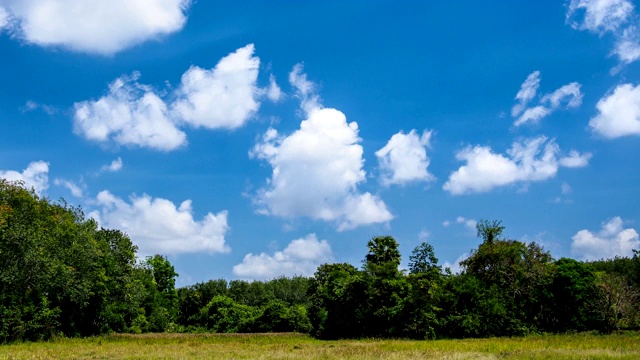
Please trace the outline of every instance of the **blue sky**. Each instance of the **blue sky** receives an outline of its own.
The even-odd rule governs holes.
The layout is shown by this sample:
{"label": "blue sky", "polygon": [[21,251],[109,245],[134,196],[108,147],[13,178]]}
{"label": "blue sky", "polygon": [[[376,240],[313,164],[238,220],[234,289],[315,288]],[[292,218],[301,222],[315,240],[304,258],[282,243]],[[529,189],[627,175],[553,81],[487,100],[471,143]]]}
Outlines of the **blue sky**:
{"label": "blue sky", "polygon": [[640,211],[640,11],[631,0],[422,2],[360,1],[342,2],[137,0],[99,1],[73,0],[0,0],[0,176],[32,185],[40,195],[78,205],[103,226],[127,231],[142,255],[165,254],[180,272],[180,286],[215,278],[267,279],[283,275],[311,275],[318,264],[336,261],[360,265],[370,237],[391,234],[399,241],[405,264],[412,249],[424,240],[432,243],[441,262],[451,267],[479,244],[473,227],[479,219],[502,220],[509,238],[542,243],[556,258],[568,256],[580,259],[626,256],[639,247],[638,227]]}

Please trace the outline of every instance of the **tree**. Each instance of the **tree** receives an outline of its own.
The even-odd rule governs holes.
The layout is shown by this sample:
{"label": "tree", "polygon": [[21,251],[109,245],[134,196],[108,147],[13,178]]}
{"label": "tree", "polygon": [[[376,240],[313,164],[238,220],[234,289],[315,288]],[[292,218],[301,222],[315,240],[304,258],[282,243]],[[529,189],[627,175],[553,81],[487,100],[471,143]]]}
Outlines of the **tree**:
{"label": "tree", "polygon": [[310,304],[308,314],[311,325],[311,335],[325,339],[354,338],[363,336],[367,314],[367,285],[364,278],[364,273],[360,271],[350,264],[343,263],[341,264],[324,264],[319,266],[309,287],[308,294]]}
{"label": "tree", "polygon": [[161,332],[166,330],[170,324],[176,321],[178,310],[178,295],[175,286],[175,277],[178,276],[173,266],[166,257],[160,255],[148,256],[143,264],[140,275],[144,282],[148,292],[146,316],[150,326],[149,330],[155,332]]}
{"label": "tree", "polygon": [[507,240],[499,238],[504,228],[499,221],[489,222],[485,220],[478,223],[478,236],[484,240],[472,253],[470,257],[461,262],[466,274],[470,275],[478,279],[494,298],[491,307],[499,312],[493,314],[487,313],[494,323],[502,322],[499,328],[507,331],[506,335],[514,335],[525,334],[540,327],[545,315],[548,294],[547,289],[552,280],[552,256],[536,243],[526,244],[516,240]]}
{"label": "tree", "polygon": [[367,336],[399,336],[402,331],[401,319],[402,315],[402,303],[408,291],[408,284],[398,268],[401,261],[398,242],[392,236],[382,236],[371,239],[368,243],[369,252],[366,256],[364,262],[364,271],[366,275],[368,306],[366,319],[367,323],[365,327]]}
{"label": "tree", "polygon": [[590,304],[592,300],[596,298],[596,279],[595,274],[590,266],[576,260],[568,258],[561,258],[555,262],[553,277],[550,287],[550,291],[552,295],[552,302],[549,307],[551,313],[547,321],[546,330],[559,332],[570,331],[583,331],[594,327],[594,320]]}
{"label": "tree", "polygon": [[392,236],[382,236],[372,238],[368,243],[369,252],[366,256],[364,262],[365,270],[371,273],[385,277],[394,277],[399,275],[398,268],[401,261],[401,256],[398,247],[397,241]]}
{"label": "tree", "polygon": [[251,306],[239,304],[235,302],[230,298],[226,296],[217,295],[201,310],[203,323],[206,328],[214,332],[230,333],[249,332],[254,326],[255,318],[259,315],[259,310]]}
{"label": "tree", "polygon": [[0,341],[47,339],[55,335],[74,336],[90,336],[112,331],[130,331],[135,323],[144,324],[139,312],[148,294],[138,275],[139,269],[135,262],[135,253],[137,249],[126,235],[116,230],[97,229],[97,223],[91,219],[85,219],[82,209],[70,206],[63,199],[54,204],[44,198],[40,198],[32,191],[24,189],[21,184],[0,180],[0,278]]}
{"label": "tree", "polygon": [[596,297],[591,303],[596,313],[601,330],[606,333],[610,333],[615,330],[626,328],[636,324],[638,315],[638,300],[640,295],[638,290],[629,285],[626,279],[618,275],[603,273],[598,273],[596,285]]}
{"label": "tree", "polygon": [[443,276],[432,246],[425,241],[413,250],[409,264],[410,273],[406,280],[408,284],[408,292],[402,304],[402,335],[411,338],[420,339],[435,338],[439,312],[438,302],[442,292],[442,288]]}
{"label": "tree", "polygon": [[491,222],[487,220],[480,220],[476,225],[477,232],[477,236],[483,239],[484,243],[492,243],[497,240],[499,240],[505,227],[501,225],[501,221],[495,220]]}
{"label": "tree", "polygon": [[442,271],[441,267],[437,265],[439,260],[436,258],[433,246],[426,242],[423,242],[413,250],[412,254],[409,259],[410,259],[409,266],[409,270],[411,274],[419,274],[436,273],[440,274]]}

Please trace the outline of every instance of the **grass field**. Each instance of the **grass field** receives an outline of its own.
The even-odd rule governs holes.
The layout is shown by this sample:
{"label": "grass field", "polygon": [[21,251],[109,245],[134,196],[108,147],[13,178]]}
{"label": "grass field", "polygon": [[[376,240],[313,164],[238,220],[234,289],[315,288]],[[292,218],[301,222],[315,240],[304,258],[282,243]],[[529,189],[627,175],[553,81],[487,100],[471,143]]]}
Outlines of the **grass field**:
{"label": "grass field", "polygon": [[360,340],[322,341],[300,334],[253,334],[239,335],[209,334],[171,334],[115,335],[83,339],[62,339],[49,342],[12,344],[0,346],[0,359],[47,359],[66,358],[103,359],[314,359],[423,359],[427,358],[452,359],[640,359],[640,333],[629,332],[604,336],[591,334],[537,336],[519,338],[506,338],[423,341],[397,340]]}

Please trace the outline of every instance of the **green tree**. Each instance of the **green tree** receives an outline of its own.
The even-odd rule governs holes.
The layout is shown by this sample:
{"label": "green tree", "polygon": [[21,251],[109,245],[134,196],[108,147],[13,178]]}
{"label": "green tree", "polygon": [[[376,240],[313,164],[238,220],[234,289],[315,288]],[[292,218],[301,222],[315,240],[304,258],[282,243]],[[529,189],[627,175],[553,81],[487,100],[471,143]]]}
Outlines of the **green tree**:
{"label": "green tree", "polygon": [[499,240],[505,227],[501,225],[501,221],[495,220],[491,222],[487,220],[481,220],[476,224],[477,236],[483,239],[483,242],[490,244],[497,240]]}
{"label": "green tree", "polygon": [[535,243],[526,244],[519,241],[501,239],[500,236],[504,228],[498,221],[489,222],[485,220],[478,224],[478,236],[484,240],[472,253],[470,257],[460,263],[466,273],[478,279],[494,298],[487,304],[496,312],[486,312],[487,320],[497,323],[504,333],[494,335],[520,335],[536,330],[541,326],[546,316],[549,294],[547,289],[553,278],[552,256],[541,247]]}
{"label": "green tree", "polygon": [[178,295],[175,286],[175,277],[178,276],[173,266],[166,257],[159,255],[154,255],[146,258],[139,273],[140,278],[142,282],[147,290],[146,309],[146,318],[149,323],[149,331],[156,332],[162,332],[167,330],[170,325],[176,321],[178,309]]}
{"label": "green tree", "polygon": [[552,303],[549,307],[552,311],[546,327],[546,331],[556,331],[560,332],[569,331],[582,331],[594,328],[594,319],[590,303],[596,296],[596,277],[591,267],[586,264],[570,258],[561,258],[555,262],[555,270],[553,274],[553,279],[550,285],[550,291],[553,297]]}
{"label": "green tree", "polygon": [[409,267],[410,273],[406,279],[408,286],[408,292],[402,303],[402,335],[411,338],[420,339],[435,338],[439,319],[438,320],[440,309],[438,304],[442,291],[443,275],[433,248],[430,244],[424,242],[414,249],[410,258]]}
{"label": "green tree", "polygon": [[601,330],[606,333],[610,333],[616,330],[627,329],[638,323],[638,307],[640,294],[637,289],[629,285],[626,278],[614,274],[598,273],[596,277],[596,297],[590,303],[594,310]]}
{"label": "green tree", "polygon": [[367,287],[363,273],[350,264],[344,263],[342,264],[324,264],[319,266],[309,287],[308,294],[310,304],[308,314],[311,325],[311,335],[326,339],[351,338],[364,336],[365,321],[367,316]]}
{"label": "green tree", "polygon": [[259,316],[259,309],[246,305],[239,304],[235,302],[227,296],[217,295],[201,310],[205,327],[214,332],[229,333],[248,332],[254,328],[255,317]]}
{"label": "green tree", "polygon": [[368,243],[369,251],[365,258],[364,269],[366,277],[368,305],[365,330],[367,336],[400,336],[403,330],[402,319],[403,300],[406,296],[409,288],[408,283],[398,268],[401,261],[398,242],[391,235],[372,238]]}

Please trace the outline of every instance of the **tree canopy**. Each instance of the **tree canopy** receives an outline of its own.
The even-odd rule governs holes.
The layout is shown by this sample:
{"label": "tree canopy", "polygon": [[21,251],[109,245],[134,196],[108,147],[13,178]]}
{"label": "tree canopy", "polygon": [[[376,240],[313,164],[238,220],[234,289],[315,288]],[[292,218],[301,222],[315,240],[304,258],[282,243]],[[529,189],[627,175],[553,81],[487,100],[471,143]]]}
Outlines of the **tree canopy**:
{"label": "tree canopy", "polygon": [[583,262],[568,258],[554,259],[542,246],[503,237],[504,227],[500,221],[479,221],[476,232],[481,241],[460,264],[463,271],[455,274],[441,269],[432,244],[424,242],[415,247],[404,270],[398,241],[391,236],[374,237],[368,243],[361,269],[347,263],[323,264],[318,267],[313,277],[283,277],[261,282],[217,279],[176,289],[177,272],[167,257],[157,254],[140,260],[136,256],[137,248],[126,234],[116,229],[103,229],[79,209],[64,202],[53,203],[16,183],[0,180],[0,342],[47,339],[58,336],[88,336],[113,332],[307,332],[316,337],[326,339],[370,337],[405,337],[419,339],[462,337],[512,336],[531,333],[597,330],[606,333],[616,330],[640,328],[640,253],[637,249],[631,258],[618,257],[594,262]]}

